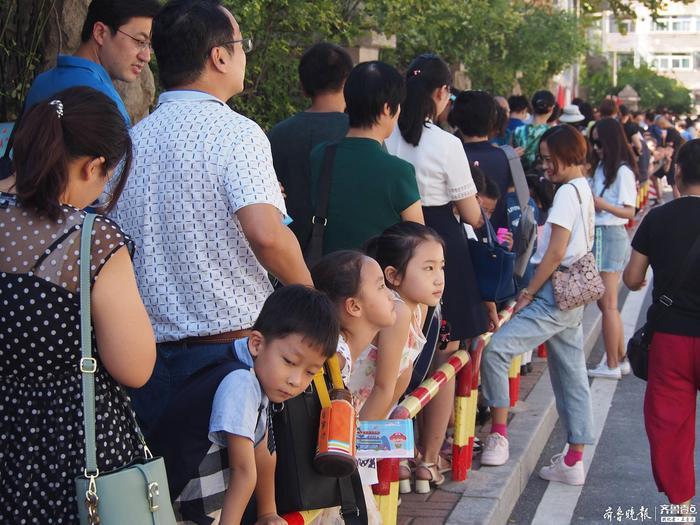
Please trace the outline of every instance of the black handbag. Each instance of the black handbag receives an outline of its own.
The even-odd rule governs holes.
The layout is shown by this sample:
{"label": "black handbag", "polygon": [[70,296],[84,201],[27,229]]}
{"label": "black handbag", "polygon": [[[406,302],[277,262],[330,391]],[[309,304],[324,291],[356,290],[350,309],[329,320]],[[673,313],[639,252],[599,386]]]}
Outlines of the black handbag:
{"label": "black handbag", "polygon": [[643,380],[648,380],[649,348],[652,340],[655,327],[673,305],[673,299],[682,288],[683,283],[700,251],[700,236],[695,241],[685,259],[684,264],[680,272],[676,273],[668,292],[661,294],[657,300],[653,302],[648,311],[646,323],[632,336],[627,345],[627,356],[634,375]]}
{"label": "black handbag", "polygon": [[334,142],[327,145],[325,151],[318,183],[317,203],[314,216],[312,218],[312,232],[308,243],[304,248],[304,258],[308,267],[311,268],[323,257],[323,245],[325,230],[327,223],[329,201],[330,197],[332,173],[333,166],[338,143]]}
{"label": "black handbag", "polygon": [[[305,392],[280,404],[272,405],[272,417],[277,459],[275,477],[277,514],[283,515],[290,512],[327,508],[340,506],[343,519],[347,525],[367,525],[367,514],[361,480],[357,470],[349,476],[342,478],[329,477],[318,472],[314,466],[321,412],[321,403],[317,389],[316,382],[312,382]],[[321,387],[327,389],[327,385],[321,383]],[[331,374],[324,374],[325,378]]]}
{"label": "black handbag", "polygon": [[496,235],[490,222],[485,216],[482,210],[487,236],[487,242],[482,242],[473,239],[469,239],[470,254],[482,300],[500,303],[515,296],[517,292],[514,276],[514,270],[516,255],[498,244],[495,240]]}

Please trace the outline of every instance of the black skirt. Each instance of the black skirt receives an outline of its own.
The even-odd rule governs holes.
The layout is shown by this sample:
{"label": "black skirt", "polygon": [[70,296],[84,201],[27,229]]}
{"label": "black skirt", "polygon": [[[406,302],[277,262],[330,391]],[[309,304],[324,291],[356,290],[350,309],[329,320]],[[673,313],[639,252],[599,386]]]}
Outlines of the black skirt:
{"label": "black skirt", "polygon": [[481,299],[470,255],[466,234],[462,225],[454,216],[452,203],[441,206],[429,207],[422,207],[426,225],[437,231],[445,241],[445,289],[442,301],[442,310],[443,316],[450,324],[450,341],[462,340],[476,337],[486,332],[488,328],[488,316]]}

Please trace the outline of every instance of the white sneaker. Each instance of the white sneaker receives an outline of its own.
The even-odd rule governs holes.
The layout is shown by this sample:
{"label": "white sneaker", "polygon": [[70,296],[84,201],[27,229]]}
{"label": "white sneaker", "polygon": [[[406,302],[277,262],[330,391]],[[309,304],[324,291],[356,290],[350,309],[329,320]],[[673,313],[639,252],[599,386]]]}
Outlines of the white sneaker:
{"label": "white sneaker", "polygon": [[624,360],[620,361],[619,366],[620,371],[622,376],[631,374],[632,371],[631,366],[629,361],[626,357]]}
{"label": "white sneaker", "polygon": [[595,377],[620,380],[622,374],[619,366],[611,369],[606,363],[600,363],[597,367],[588,370],[588,377]]}
{"label": "white sneaker", "polygon": [[540,468],[539,475],[542,479],[564,483],[570,485],[583,485],[585,480],[583,462],[579,461],[571,467],[564,462],[564,454],[560,453],[551,458],[551,465]]}
{"label": "white sneaker", "polygon": [[496,432],[494,432],[487,437],[484,443],[480,459],[481,465],[492,466],[499,466],[505,464],[509,458],[509,443],[507,438]]}

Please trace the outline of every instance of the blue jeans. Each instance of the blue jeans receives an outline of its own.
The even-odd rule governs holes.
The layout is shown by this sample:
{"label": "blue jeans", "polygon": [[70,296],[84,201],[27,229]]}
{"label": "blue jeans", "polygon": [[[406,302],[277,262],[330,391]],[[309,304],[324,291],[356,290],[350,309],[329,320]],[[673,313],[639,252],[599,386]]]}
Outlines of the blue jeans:
{"label": "blue jeans", "polygon": [[157,344],[157,356],[154,370],[150,379],[142,388],[129,390],[132,404],[142,431],[147,439],[155,423],[162,414],[173,397],[185,380],[199,370],[225,357],[234,355],[233,343],[213,344],[190,344],[182,342],[168,342]]}
{"label": "blue jeans", "polygon": [[581,322],[583,314],[583,307],[567,311],[561,310],[555,303],[551,281],[548,281],[536,295],[535,299],[494,334],[482,357],[481,372],[483,394],[490,407],[509,407],[508,371],[513,357],[535,348],[542,343],[548,342],[548,365],[558,413],[567,431],[569,444],[592,444],[594,440],[591,398],[583,346],[583,334]]}

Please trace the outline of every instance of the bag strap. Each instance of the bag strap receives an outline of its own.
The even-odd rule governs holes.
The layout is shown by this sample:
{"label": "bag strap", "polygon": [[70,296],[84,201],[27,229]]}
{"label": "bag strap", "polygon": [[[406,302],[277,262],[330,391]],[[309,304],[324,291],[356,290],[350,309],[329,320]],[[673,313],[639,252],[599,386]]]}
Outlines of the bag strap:
{"label": "bag strap", "polygon": [[519,157],[513,148],[509,145],[504,145],[499,148],[505,153],[508,160],[512,179],[516,192],[521,211],[522,214],[529,204],[530,194],[525,173]]}
{"label": "bag strap", "polygon": [[496,246],[496,233],[493,226],[488,218],[487,218],[483,209],[480,209],[483,222],[484,220],[484,227],[486,231],[487,237],[487,242],[488,246],[492,248]]}
{"label": "bag strap", "polygon": [[700,235],[695,240],[688,254],[685,258],[681,271],[676,273],[670,286],[667,291],[660,296],[657,302],[668,308],[673,305],[673,298],[680,291],[682,285],[694,264],[695,261],[700,254]]}
{"label": "bag strap", "polygon": [[[92,480],[99,475],[96,458],[95,401],[95,374],[97,370],[97,362],[92,353],[92,335],[90,294],[91,242],[93,227],[97,214],[87,213],[83,221],[80,242],[80,308],[81,358],[79,362],[79,367],[82,377],[83,401],[83,417],[85,441],[85,477]],[[137,436],[143,448],[145,458],[150,460],[153,456],[145,443],[145,439],[135,419],[134,412],[130,409],[134,422]]]}
{"label": "bag strap", "polygon": [[323,243],[325,228],[327,224],[328,208],[330,196],[332,177],[332,171],[338,143],[334,142],[329,144],[325,149],[323,162],[318,183],[318,198],[314,216],[312,218],[312,234],[307,249],[307,260],[311,265],[321,258],[323,250]]}
{"label": "bag strap", "polygon": [[314,386],[320,401],[322,408],[326,408],[331,406],[330,396],[327,387],[324,376],[324,370],[322,369],[316,373],[313,379]]}
{"label": "bag strap", "polygon": [[340,513],[346,525],[367,525],[368,520],[364,494],[358,473],[357,472],[352,475],[342,478],[338,478],[338,483],[341,499],[341,506]]}
{"label": "bag strap", "polygon": [[82,226],[80,246],[80,314],[81,342],[81,357],[79,366],[82,376],[83,400],[83,410],[85,441],[85,477],[99,475],[96,459],[95,419],[95,384],[94,375],[97,369],[97,363],[92,353],[91,313],[90,294],[90,256],[92,231],[94,222],[96,218],[96,214],[86,214]]}
{"label": "bag strap", "polygon": [[581,196],[579,191],[575,184],[569,182],[570,185],[573,186],[576,192],[579,203],[580,212],[582,220],[582,224],[586,243],[587,252],[591,252],[591,248],[589,245],[589,238],[588,234],[586,230],[586,222],[583,212],[583,204]]}
{"label": "bag strap", "polygon": [[318,201],[314,217],[312,221],[314,225],[320,224],[325,227],[327,220],[329,200],[330,196],[332,172],[335,157],[338,145],[339,143],[335,142],[328,145],[325,150],[324,159],[319,180],[319,186]]}
{"label": "bag strap", "polygon": [[331,384],[334,389],[346,389],[345,385],[343,381],[338,359],[337,355],[333,355],[332,357],[328,358],[323,368],[317,372],[313,379],[313,382],[319,398],[322,407],[326,408],[331,405],[329,392],[325,377],[326,369],[331,379]]}
{"label": "bag strap", "polygon": [[331,379],[331,382],[334,389],[344,389],[345,387],[342,377],[338,359],[337,354],[335,354],[327,360],[327,364]]}

